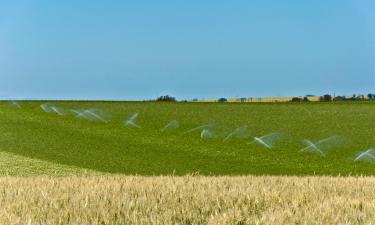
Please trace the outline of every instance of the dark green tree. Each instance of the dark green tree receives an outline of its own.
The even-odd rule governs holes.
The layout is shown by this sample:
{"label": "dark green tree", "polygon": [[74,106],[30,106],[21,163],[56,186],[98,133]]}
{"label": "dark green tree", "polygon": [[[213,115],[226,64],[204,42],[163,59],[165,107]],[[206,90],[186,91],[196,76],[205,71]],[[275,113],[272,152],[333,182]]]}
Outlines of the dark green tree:
{"label": "dark green tree", "polygon": [[293,97],[291,101],[292,102],[302,102],[302,98],[297,97]]}
{"label": "dark green tree", "polygon": [[320,99],[321,102],[328,102],[332,101],[332,96],[328,94],[321,96]]}
{"label": "dark green tree", "polygon": [[161,96],[156,99],[156,101],[163,102],[175,102],[176,100],[176,98],[168,95],[164,95],[166,96]]}
{"label": "dark green tree", "polygon": [[227,99],[225,98],[220,98],[219,97],[218,102],[223,103],[223,102],[227,102]]}

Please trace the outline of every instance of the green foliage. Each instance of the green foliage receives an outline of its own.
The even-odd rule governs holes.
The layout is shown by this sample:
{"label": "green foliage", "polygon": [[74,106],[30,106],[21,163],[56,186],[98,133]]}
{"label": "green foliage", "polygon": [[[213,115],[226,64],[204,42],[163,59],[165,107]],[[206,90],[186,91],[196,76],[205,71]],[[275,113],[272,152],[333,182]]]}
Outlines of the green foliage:
{"label": "green foliage", "polygon": [[293,97],[291,101],[292,102],[309,102],[311,101],[307,98],[309,97],[302,97],[304,98],[297,97]]}
{"label": "green foliage", "polygon": [[332,100],[332,96],[328,94],[321,96],[320,99],[321,102],[331,102]]}
{"label": "green foliage", "polygon": [[220,103],[227,102],[227,99],[225,98],[219,98],[218,101]]}
{"label": "green foliage", "polygon": [[301,98],[297,97],[293,97],[291,101],[292,102],[301,102],[304,100]]}
{"label": "green foliage", "polygon": [[348,101],[349,99],[344,96],[337,96],[333,98],[333,101]]}
{"label": "green foliage", "polygon": [[309,102],[311,101],[307,98],[309,97],[304,97],[303,100],[303,102]]}
{"label": "green foliage", "polygon": [[[11,163],[0,165],[0,172],[12,169],[12,175],[39,174],[51,174],[55,167],[57,171],[66,166],[65,174],[74,169],[121,174],[160,175],[174,174],[179,175],[197,173],[204,175],[238,175],[253,174],[312,175],[316,174],[333,175],[375,175],[374,163],[356,162],[352,161],[358,151],[375,147],[375,142],[373,129],[375,124],[375,106],[372,102],[362,103],[301,104],[279,103],[247,104],[185,103],[160,104],[155,102],[77,102],[53,102],[63,109],[97,109],[113,115],[108,123],[84,120],[71,115],[60,116],[56,114],[43,112],[39,106],[42,102],[21,102],[21,108],[9,106],[8,102],[0,102],[0,150],[4,153],[21,157],[13,169]],[[256,144],[248,144],[252,138],[243,139],[233,138],[223,143],[223,137],[237,128],[246,126],[252,136],[261,136],[271,132],[281,132],[284,138],[270,150]],[[319,140],[334,135],[339,135],[345,141],[341,146],[330,151],[325,157],[312,153],[302,153],[298,151],[305,146],[302,142],[304,139]],[[199,131],[185,134],[184,132],[204,124],[216,124],[213,130],[218,134],[218,138],[208,139],[201,139]],[[143,128],[123,127],[122,122],[138,111],[137,124]],[[180,127],[163,132],[159,130],[172,120],[179,120]]]}
{"label": "green foliage", "polygon": [[174,102],[176,101],[175,97],[170,96],[168,95],[164,95],[166,96],[161,96],[156,99],[156,101],[163,102]]}

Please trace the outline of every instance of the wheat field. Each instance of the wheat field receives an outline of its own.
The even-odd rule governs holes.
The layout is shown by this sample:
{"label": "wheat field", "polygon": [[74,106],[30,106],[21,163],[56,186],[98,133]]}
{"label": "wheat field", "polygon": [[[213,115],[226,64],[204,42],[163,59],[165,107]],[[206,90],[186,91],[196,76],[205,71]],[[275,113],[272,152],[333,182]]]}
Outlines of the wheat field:
{"label": "wheat field", "polygon": [[216,177],[190,176],[179,177],[173,176],[151,177],[129,176],[78,176],[74,177],[32,177],[28,178],[6,177],[0,178],[0,224],[78,224],[82,225],[127,224],[281,224],[375,224],[375,178],[371,177],[274,177],[270,176]]}

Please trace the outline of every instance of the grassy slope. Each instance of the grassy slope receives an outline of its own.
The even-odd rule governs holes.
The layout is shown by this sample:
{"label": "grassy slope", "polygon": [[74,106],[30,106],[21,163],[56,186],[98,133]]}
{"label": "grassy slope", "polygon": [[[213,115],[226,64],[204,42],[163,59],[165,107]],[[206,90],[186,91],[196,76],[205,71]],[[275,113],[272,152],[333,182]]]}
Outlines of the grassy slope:
{"label": "grassy slope", "polygon": [[[278,174],[295,175],[318,174],[342,175],[353,174],[375,174],[374,163],[354,163],[353,158],[357,151],[375,146],[375,105],[370,103],[320,104],[215,104],[171,103],[173,104],[147,103],[83,102],[60,102],[55,104],[68,109],[83,109],[94,108],[106,111],[114,117],[109,123],[92,122],[78,119],[73,116],[59,116],[55,114],[43,112],[39,107],[40,102],[24,102],[21,109],[9,106],[6,102],[0,102],[0,151],[6,153],[28,158],[24,169],[18,164],[19,169],[12,172],[13,175],[43,174],[54,174],[59,169],[61,174],[76,174],[85,170],[112,173],[149,175],[172,174],[182,175],[197,172],[201,174],[230,175],[253,174]],[[269,151],[258,145],[247,145],[245,140],[232,140],[224,144],[222,139],[201,140],[198,133],[182,135],[185,130],[207,123],[216,123],[221,125],[221,129],[228,132],[238,127],[246,125],[253,134],[259,136],[269,132],[278,131],[285,134],[285,139]],[[304,146],[301,142],[304,138],[315,140],[332,135],[339,135],[345,140],[341,147],[331,152],[325,157],[309,153],[302,154],[297,151]],[[120,123],[134,112],[139,112],[139,123],[143,128],[138,130],[124,127]],[[160,132],[160,128],[173,119],[179,120],[182,128],[164,133]],[[9,162],[5,167],[12,167],[15,162]],[[0,173],[6,174],[3,163]]]}
{"label": "grassy slope", "polygon": [[375,195],[373,189],[375,182],[373,177],[360,178],[298,177],[150,177],[112,177],[86,177],[48,178],[44,177],[22,178],[16,178],[12,177],[0,178],[0,224],[16,225],[21,224],[79,224],[83,225],[130,224],[140,225],[145,224],[354,224],[374,224],[375,218]]}
{"label": "grassy slope", "polygon": [[54,163],[34,158],[25,157],[23,156],[5,152],[0,152],[0,175],[13,176],[35,176],[45,174],[56,176],[77,175],[77,176],[96,175],[105,175],[99,172],[78,167]]}

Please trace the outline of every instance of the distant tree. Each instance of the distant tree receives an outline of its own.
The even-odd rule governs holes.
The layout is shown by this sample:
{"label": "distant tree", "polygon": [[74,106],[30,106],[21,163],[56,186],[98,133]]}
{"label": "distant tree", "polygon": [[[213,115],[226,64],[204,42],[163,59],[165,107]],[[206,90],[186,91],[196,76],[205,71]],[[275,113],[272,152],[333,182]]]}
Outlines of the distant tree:
{"label": "distant tree", "polygon": [[243,103],[247,101],[247,99],[245,98],[240,98],[241,103]]}
{"label": "distant tree", "polygon": [[298,97],[293,97],[291,101],[292,102],[302,102],[303,99]]}
{"label": "distant tree", "polygon": [[364,100],[364,95],[358,94],[359,95],[353,94],[352,98],[350,98],[350,100],[355,101],[360,101]]}
{"label": "distant tree", "polygon": [[375,95],[370,93],[367,95],[368,99],[373,100],[375,97]]}
{"label": "distant tree", "polygon": [[332,96],[328,94],[322,96],[318,99],[322,102],[328,102],[332,101]]}
{"label": "distant tree", "polygon": [[156,99],[156,101],[161,102],[174,102],[176,101],[175,97],[173,97],[168,95],[164,95],[166,96],[161,96]]}
{"label": "distant tree", "polygon": [[223,102],[227,102],[227,99],[225,98],[220,98],[219,97],[218,102],[223,103]]}
{"label": "distant tree", "polygon": [[337,96],[333,98],[333,101],[347,101],[348,99],[344,96]]}
{"label": "distant tree", "polygon": [[303,98],[303,102],[310,102],[309,98],[306,96]]}

